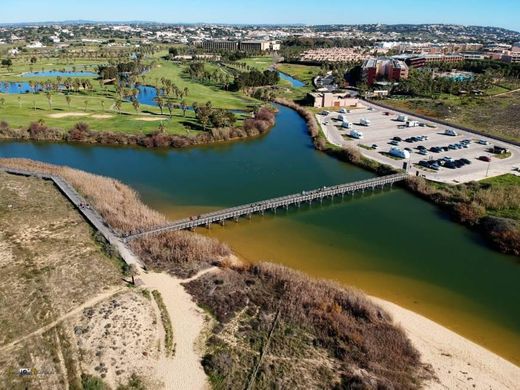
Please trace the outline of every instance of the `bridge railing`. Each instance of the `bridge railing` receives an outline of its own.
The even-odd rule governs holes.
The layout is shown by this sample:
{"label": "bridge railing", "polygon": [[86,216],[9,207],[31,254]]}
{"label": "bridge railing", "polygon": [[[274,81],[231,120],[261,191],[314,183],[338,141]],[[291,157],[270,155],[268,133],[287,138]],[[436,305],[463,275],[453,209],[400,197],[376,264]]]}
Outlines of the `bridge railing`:
{"label": "bridge railing", "polygon": [[213,223],[231,219],[236,219],[240,217],[263,212],[302,203],[333,196],[340,195],[366,189],[380,187],[406,179],[407,175],[403,173],[399,173],[391,175],[358,181],[359,182],[349,183],[317,189],[256,202],[216,211],[204,214],[197,217],[184,218],[162,226],[128,236],[125,240],[127,241],[148,235],[171,231],[190,229],[200,226],[209,225]]}

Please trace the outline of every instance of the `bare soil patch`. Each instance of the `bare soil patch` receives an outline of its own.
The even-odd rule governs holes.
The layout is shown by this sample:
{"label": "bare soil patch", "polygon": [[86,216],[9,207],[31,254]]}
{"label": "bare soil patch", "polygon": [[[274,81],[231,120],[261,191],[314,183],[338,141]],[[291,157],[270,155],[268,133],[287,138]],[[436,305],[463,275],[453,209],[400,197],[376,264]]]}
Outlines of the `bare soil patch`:
{"label": "bare soil patch", "polygon": [[168,119],[165,117],[138,117],[136,118],[132,118],[137,121],[153,122],[158,121],[163,121]]}
{"label": "bare soil patch", "polygon": [[69,112],[67,113],[59,113],[49,114],[48,117],[56,119],[58,119],[70,117],[82,117],[90,115],[86,113],[76,112]]}

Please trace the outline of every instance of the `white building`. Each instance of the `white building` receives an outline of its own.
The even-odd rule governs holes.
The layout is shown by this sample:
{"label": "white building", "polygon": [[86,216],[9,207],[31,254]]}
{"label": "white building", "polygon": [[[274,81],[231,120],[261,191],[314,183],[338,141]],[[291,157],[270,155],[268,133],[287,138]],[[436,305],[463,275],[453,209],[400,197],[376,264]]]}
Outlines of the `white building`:
{"label": "white building", "polygon": [[41,48],[45,47],[42,43],[38,41],[34,41],[27,45],[26,47],[30,49],[37,48]]}

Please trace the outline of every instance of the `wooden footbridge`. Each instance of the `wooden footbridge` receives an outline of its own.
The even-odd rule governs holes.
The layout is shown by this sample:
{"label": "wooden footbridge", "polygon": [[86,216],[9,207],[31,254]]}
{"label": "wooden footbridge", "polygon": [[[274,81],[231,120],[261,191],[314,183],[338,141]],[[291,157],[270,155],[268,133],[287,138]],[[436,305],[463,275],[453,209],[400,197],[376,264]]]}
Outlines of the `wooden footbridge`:
{"label": "wooden footbridge", "polygon": [[192,230],[200,226],[210,227],[212,223],[218,223],[223,225],[226,220],[231,220],[238,221],[240,217],[250,217],[254,214],[263,214],[269,211],[276,213],[277,209],[282,208],[288,209],[289,207],[294,205],[300,207],[302,203],[311,203],[318,200],[322,203],[325,198],[333,198],[337,196],[353,195],[357,192],[363,192],[369,190],[373,191],[386,186],[391,186],[395,183],[403,180],[408,176],[403,173],[399,173],[360,181],[306,191],[299,193],[270,199],[234,207],[204,214],[194,217],[190,217],[174,221],[166,225],[139,232],[128,236],[124,238],[125,242],[146,236],[172,231],[186,230],[187,229]]}

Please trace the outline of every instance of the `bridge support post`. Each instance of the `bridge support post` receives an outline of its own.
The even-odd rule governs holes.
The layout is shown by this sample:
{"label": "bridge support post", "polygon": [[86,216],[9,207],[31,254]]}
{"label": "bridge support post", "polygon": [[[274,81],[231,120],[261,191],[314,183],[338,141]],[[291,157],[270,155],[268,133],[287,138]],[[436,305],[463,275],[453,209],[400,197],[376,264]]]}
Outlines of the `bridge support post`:
{"label": "bridge support post", "polygon": [[219,223],[222,227],[223,226],[225,225],[225,221],[224,220],[220,220]]}

